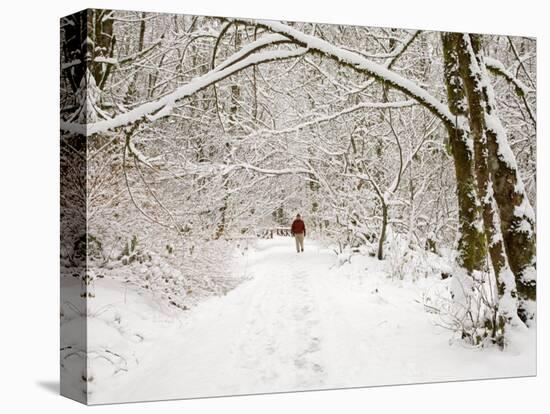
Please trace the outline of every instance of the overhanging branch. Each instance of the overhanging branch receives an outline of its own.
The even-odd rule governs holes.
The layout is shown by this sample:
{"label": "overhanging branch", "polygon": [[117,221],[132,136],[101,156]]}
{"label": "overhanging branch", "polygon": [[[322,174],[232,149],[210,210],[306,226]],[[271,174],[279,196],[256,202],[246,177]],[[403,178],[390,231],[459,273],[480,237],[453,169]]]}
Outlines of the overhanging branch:
{"label": "overhanging branch", "polygon": [[455,125],[455,118],[451,113],[447,105],[440,101],[414,82],[392,71],[385,65],[374,62],[356,53],[344,49],[317,37],[306,34],[283,23],[275,21],[255,20],[239,19],[238,21],[252,25],[258,25],[274,32],[282,34],[293,40],[298,44],[312,51],[320,53],[337,61],[341,64],[360,72],[366,73],[409,96],[417,101],[424,106],[443,121],[448,127],[468,130],[468,126],[463,120],[459,120],[458,125]]}
{"label": "overhanging branch", "polygon": [[253,65],[269,62],[284,60],[300,56],[308,51],[304,48],[290,50],[284,50],[266,51],[247,57],[232,65],[221,70],[216,69],[212,70],[205,74],[178,88],[173,92],[158,100],[145,103],[126,113],[115,116],[114,118],[89,124],[61,121],[61,129],[69,132],[90,135],[107,131],[123,126],[132,124],[144,118],[151,117],[155,120],[159,118],[158,114],[165,116],[169,114],[171,109],[177,101],[186,98],[199,91],[236,73]]}

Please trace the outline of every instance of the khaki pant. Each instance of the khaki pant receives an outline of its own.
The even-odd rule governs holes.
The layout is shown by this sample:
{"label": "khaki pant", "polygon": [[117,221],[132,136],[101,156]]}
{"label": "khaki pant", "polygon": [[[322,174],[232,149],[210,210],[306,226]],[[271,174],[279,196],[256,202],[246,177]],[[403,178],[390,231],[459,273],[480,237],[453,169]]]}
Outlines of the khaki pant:
{"label": "khaki pant", "polygon": [[297,252],[304,251],[304,233],[295,233],[294,236],[296,244],[296,248]]}

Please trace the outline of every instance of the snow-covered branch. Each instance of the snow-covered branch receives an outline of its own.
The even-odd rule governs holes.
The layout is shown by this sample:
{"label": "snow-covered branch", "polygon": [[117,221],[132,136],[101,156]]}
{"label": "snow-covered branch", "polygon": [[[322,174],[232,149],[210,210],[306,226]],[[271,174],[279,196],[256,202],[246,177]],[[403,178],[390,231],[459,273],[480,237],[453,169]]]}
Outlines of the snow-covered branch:
{"label": "snow-covered branch", "polygon": [[166,107],[172,106],[178,101],[230,76],[235,73],[253,65],[298,57],[307,52],[305,48],[286,50],[265,51],[243,59],[231,66],[221,70],[215,69],[210,71],[204,75],[194,79],[190,82],[178,88],[173,92],[158,100],[145,103],[130,111],[116,116],[111,119],[89,124],[83,124],[71,122],[61,122],[61,128],[65,131],[87,135],[91,135],[103,132],[119,127],[131,124],[147,116],[153,116]]}
{"label": "snow-covered branch", "polygon": [[[395,72],[390,70],[384,65],[372,61],[356,53],[344,49],[328,42],[318,37],[306,34],[290,26],[280,22],[275,21],[257,20],[246,20],[238,19],[251,25],[259,25],[275,32],[283,34],[309,50],[318,52],[334,59],[340,63],[356,70],[364,72],[369,74],[411,97],[426,107],[441,119],[445,123],[453,127],[455,126],[455,118],[451,113],[447,105],[443,103],[423,88],[411,80],[407,79]],[[467,129],[466,123],[461,122],[460,128]]]}
{"label": "snow-covered branch", "polygon": [[295,132],[308,127],[322,123],[331,121],[345,115],[364,109],[378,109],[401,108],[409,107],[418,103],[414,100],[404,100],[406,101],[384,102],[364,102],[345,109],[331,114],[329,115],[321,116],[312,120],[304,122],[295,126],[277,130],[260,130],[257,134],[263,134],[280,135]]}
{"label": "snow-covered branch", "polygon": [[503,63],[493,58],[489,57],[485,57],[485,64],[486,68],[492,72],[504,77],[504,78],[514,86],[517,93],[523,101],[525,108],[532,122],[536,127],[536,118],[533,109],[530,104],[526,98],[528,94],[534,92],[534,90],[526,85],[519,79],[515,76],[508,70],[506,68]]}
{"label": "snow-covered branch", "polygon": [[485,57],[485,64],[488,69],[493,72],[504,77],[507,81],[511,83],[519,90],[521,94],[525,96],[534,91],[515,76],[505,67],[503,63],[498,60],[491,57]]}

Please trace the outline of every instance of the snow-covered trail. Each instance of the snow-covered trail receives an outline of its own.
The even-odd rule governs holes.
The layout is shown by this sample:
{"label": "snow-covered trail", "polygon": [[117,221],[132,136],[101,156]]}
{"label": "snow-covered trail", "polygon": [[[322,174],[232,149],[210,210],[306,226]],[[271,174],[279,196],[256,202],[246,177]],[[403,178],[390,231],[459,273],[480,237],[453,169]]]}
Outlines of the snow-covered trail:
{"label": "snow-covered trail", "polygon": [[102,388],[90,398],[92,402],[117,402],[302,390],[509,376],[534,374],[535,358],[531,349],[501,351],[490,349],[481,351],[448,344],[450,332],[435,326],[416,299],[420,297],[420,287],[396,284],[383,277],[375,267],[378,262],[372,259],[372,272],[363,269],[364,276],[358,277],[353,267],[348,275],[335,268],[336,256],[308,239],[305,253],[297,254],[290,238],[260,241],[258,248],[242,261],[243,268],[252,278],[223,297],[209,299],[189,312],[185,320],[164,332],[141,358],[137,367],[111,386]]}

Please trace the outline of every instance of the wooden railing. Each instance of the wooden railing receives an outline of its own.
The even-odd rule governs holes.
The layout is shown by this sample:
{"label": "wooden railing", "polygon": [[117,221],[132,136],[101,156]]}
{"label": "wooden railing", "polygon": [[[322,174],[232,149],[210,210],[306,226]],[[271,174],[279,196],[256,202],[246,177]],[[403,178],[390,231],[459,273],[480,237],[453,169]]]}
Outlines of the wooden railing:
{"label": "wooden railing", "polygon": [[258,234],[259,237],[262,238],[268,239],[272,239],[274,235],[281,236],[286,236],[290,237],[292,236],[290,227],[275,227],[271,228],[266,228],[261,230]]}

